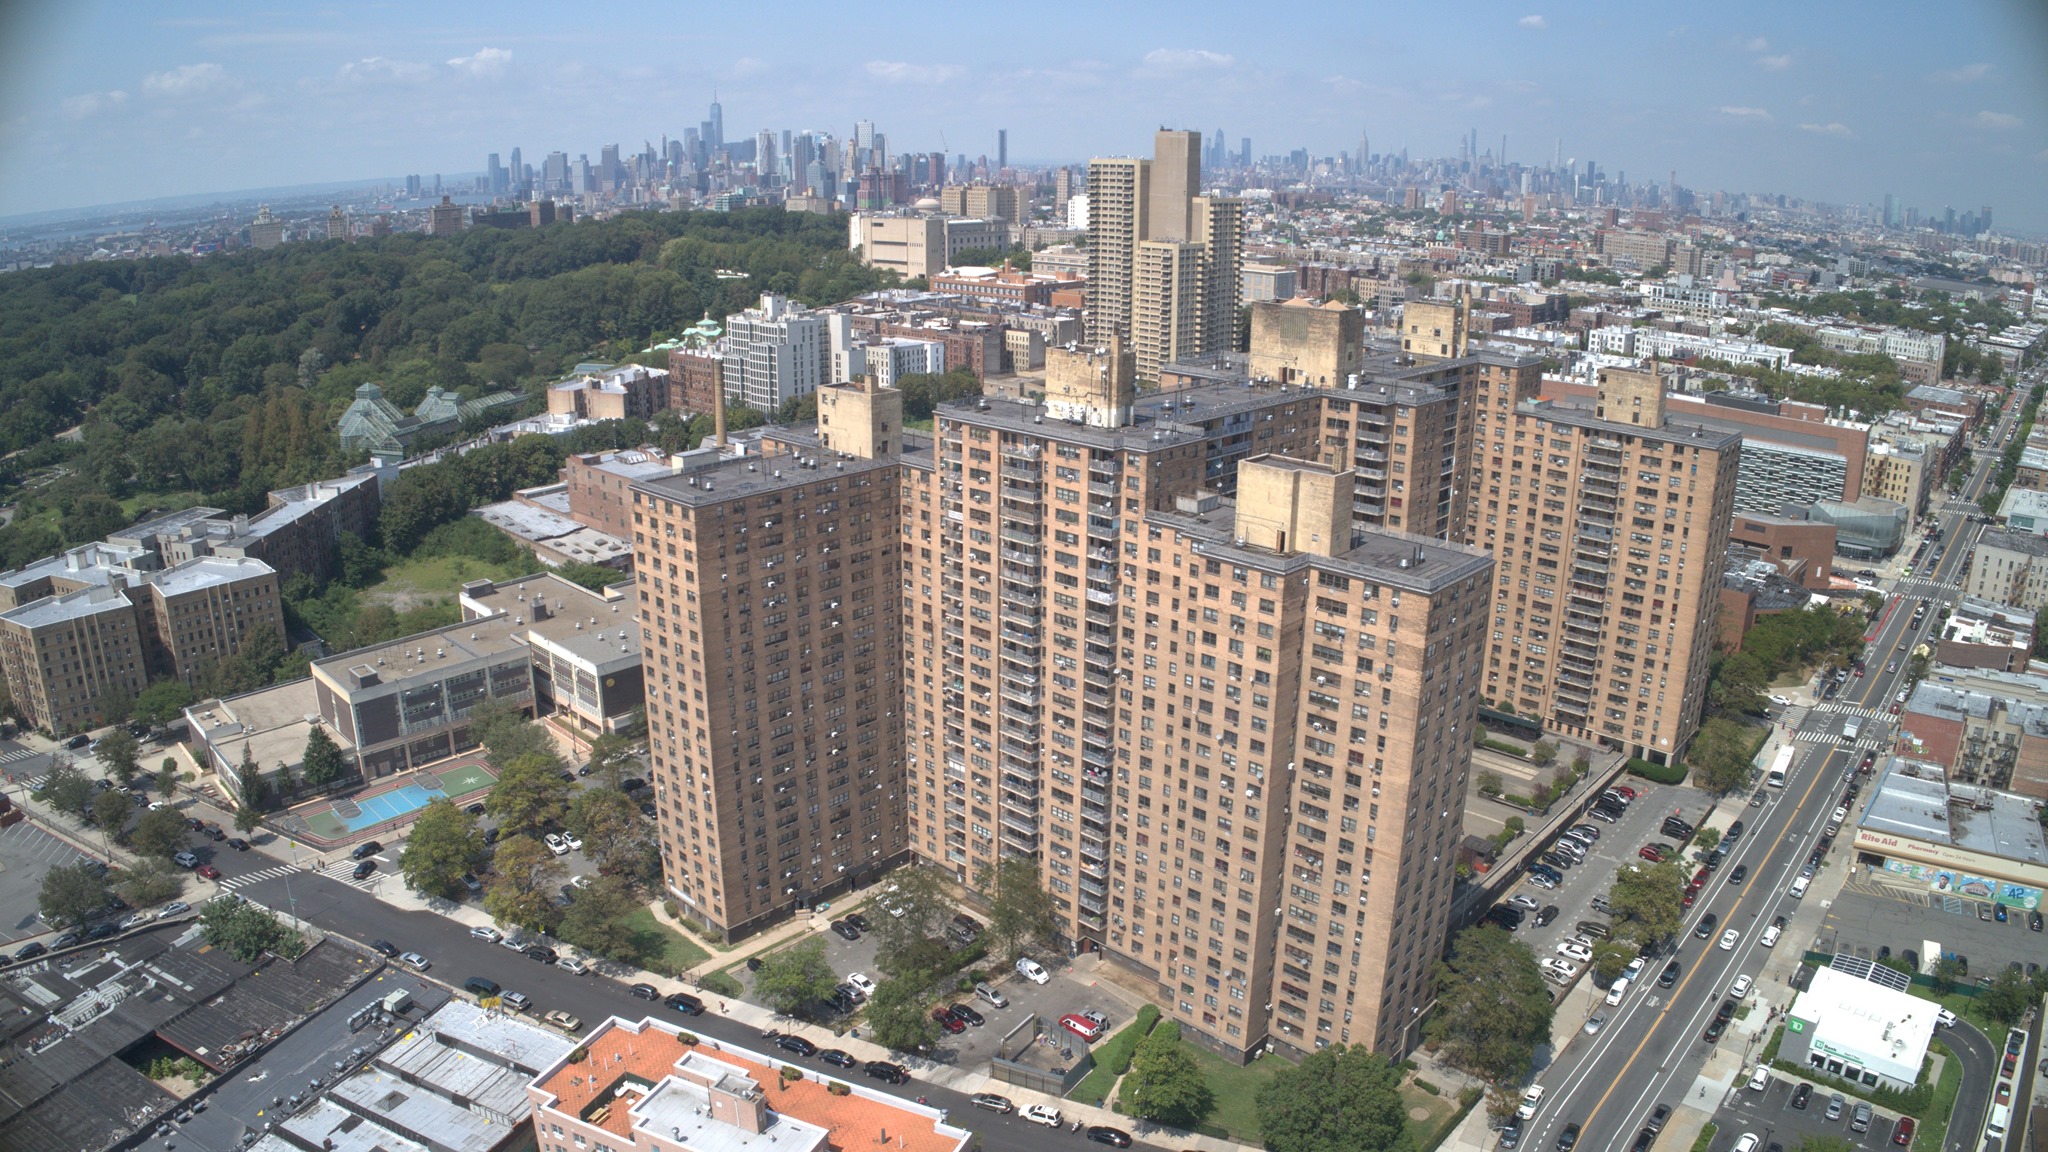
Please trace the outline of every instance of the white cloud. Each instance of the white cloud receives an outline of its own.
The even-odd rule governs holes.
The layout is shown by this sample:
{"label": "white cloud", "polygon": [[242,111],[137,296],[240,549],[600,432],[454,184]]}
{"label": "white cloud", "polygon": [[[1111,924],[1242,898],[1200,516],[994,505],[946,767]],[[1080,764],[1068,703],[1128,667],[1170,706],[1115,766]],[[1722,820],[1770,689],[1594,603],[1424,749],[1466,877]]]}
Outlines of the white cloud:
{"label": "white cloud", "polygon": [[446,61],[449,66],[473,76],[486,77],[501,74],[511,62],[513,52],[505,49],[485,47],[470,56],[453,58]]}
{"label": "white cloud", "polygon": [[1993,69],[1992,64],[1979,62],[1969,64],[1953,69],[1937,71],[1929,75],[1929,79],[1937,83],[1958,84],[1972,83],[1988,76]]}
{"label": "white cloud", "polygon": [[337,71],[337,79],[343,82],[362,83],[418,83],[432,78],[433,70],[429,65],[414,61],[402,61],[380,56],[373,56],[343,64]]}
{"label": "white cloud", "polygon": [[1761,53],[1769,50],[1770,45],[1767,39],[1759,36],[1747,40],[1743,45],[1744,50],[1753,53]]}
{"label": "white cloud", "polygon": [[1756,107],[1723,105],[1716,110],[1726,116],[1742,119],[1758,119],[1768,121],[1774,118],[1767,110]]}
{"label": "white cloud", "polygon": [[934,64],[916,64],[900,61],[872,60],[865,65],[868,74],[877,80],[889,83],[934,86],[950,82],[966,74],[966,68],[956,65]]}
{"label": "white cloud", "polygon": [[1979,126],[1997,129],[2008,129],[2020,127],[2023,121],[2017,116],[2009,113],[1985,110],[1977,113],[1974,119]]}
{"label": "white cloud", "polygon": [[1542,30],[1547,28],[1547,18],[1540,14],[1532,14],[1520,18],[1516,23],[1522,28],[1534,30]]}
{"label": "white cloud", "polygon": [[81,120],[124,104],[128,98],[126,91],[113,90],[105,92],[94,92],[68,98],[61,103],[62,113],[71,120]]}
{"label": "white cloud", "polygon": [[735,77],[745,77],[755,75],[766,71],[770,68],[767,63],[757,58],[748,56],[739,58],[732,62],[730,70]]}
{"label": "white cloud", "polygon": [[227,73],[216,63],[200,63],[182,66],[168,71],[149,74],[143,78],[142,89],[149,96],[174,98],[200,94],[226,86],[230,82]]}
{"label": "white cloud", "polygon": [[1148,68],[1166,71],[1183,71],[1199,69],[1228,69],[1236,63],[1233,55],[1201,49],[1177,49],[1159,48],[1146,53],[1142,61]]}
{"label": "white cloud", "polygon": [[1858,139],[1857,134],[1847,126],[1839,122],[1817,123],[1808,122],[1799,124],[1800,129],[1810,133],[1847,139]]}
{"label": "white cloud", "polygon": [[1762,56],[1756,62],[1759,67],[1771,71],[1782,71],[1789,67],[1793,61],[1791,55],[1782,55]]}

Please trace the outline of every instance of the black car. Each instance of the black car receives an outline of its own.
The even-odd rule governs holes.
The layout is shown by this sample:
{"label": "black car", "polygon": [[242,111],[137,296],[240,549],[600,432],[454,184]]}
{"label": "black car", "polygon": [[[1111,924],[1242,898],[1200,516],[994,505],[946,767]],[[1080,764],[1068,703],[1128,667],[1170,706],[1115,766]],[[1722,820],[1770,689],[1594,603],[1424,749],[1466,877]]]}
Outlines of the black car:
{"label": "black car", "polygon": [[635,777],[630,777],[621,781],[620,790],[629,794],[646,789],[648,785],[645,780]]}
{"label": "black car", "polygon": [[800,1056],[807,1057],[815,1056],[819,1050],[813,1042],[800,1036],[792,1035],[782,1035],[777,1037],[775,1042],[777,1047]]}
{"label": "black car", "polygon": [[1722,844],[1731,843],[1738,840],[1744,829],[1744,822],[1736,819],[1722,837]]}
{"label": "black car", "polygon": [[2043,916],[2040,911],[2036,910],[2030,912],[2028,918],[2028,927],[2035,932],[2042,932],[2044,927]]}
{"label": "black car", "polygon": [[1709,1043],[1717,1041],[1726,1029],[1727,1021],[1717,1019],[1710,1022],[1702,1034],[1702,1040]]}
{"label": "black car", "polygon": [[1718,847],[1708,853],[1703,862],[1705,867],[1710,871],[1717,870],[1726,857],[1726,853]]}
{"label": "black car", "polygon": [[19,962],[34,958],[44,954],[49,950],[42,942],[30,942],[18,951],[13,958],[15,962]]}
{"label": "black car", "polygon": [[645,983],[636,983],[630,986],[629,991],[634,997],[651,1001],[661,1000],[661,994],[655,986]]}
{"label": "black car", "polygon": [[964,1004],[954,1004],[949,1007],[952,1015],[970,1025],[978,1027],[984,1025],[985,1019],[976,1009]]}
{"label": "black car", "polygon": [[818,1059],[827,1064],[843,1068],[850,1068],[856,1066],[859,1062],[856,1058],[841,1050],[835,1049],[826,1049],[818,1052]]}
{"label": "black car", "polygon": [[496,827],[492,827],[484,830],[482,837],[484,845],[488,846],[496,844],[502,838],[502,830]]}
{"label": "black car", "polygon": [[845,922],[861,932],[869,931],[869,925],[863,916],[857,913],[846,915]]}
{"label": "black car", "polygon": [[1800,1082],[1794,1091],[1790,1102],[1793,1109],[1804,1110],[1807,1106],[1812,1090],[1812,1084],[1805,1082]]}
{"label": "black car", "polygon": [[706,1010],[702,1000],[688,993],[676,992],[664,997],[662,1002],[667,1006],[685,1015],[701,1015]]}
{"label": "black car", "polygon": [[1554,921],[1560,913],[1559,907],[1555,905],[1545,905],[1537,914],[1535,920],[1535,927],[1543,927]]}
{"label": "black car", "polygon": [[962,913],[953,918],[952,923],[971,936],[978,936],[983,930],[982,924],[969,915]]}
{"label": "black car", "polygon": [[351,853],[351,859],[360,861],[381,851],[383,846],[377,841],[371,840],[357,846]]}
{"label": "black car", "polygon": [[1557,1152],[1568,1152],[1576,1146],[1581,1130],[1581,1124],[1574,1122],[1567,1125],[1561,1133],[1555,1145]]}
{"label": "black car", "polygon": [[880,1060],[867,1062],[864,1066],[864,1071],[868,1076],[894,1084],[908,1083],[911,1079],[910,1073],[900,1065]]}
{"label": "black car", "polygon": [[66,742],[65,747],[73,750],[87,747],[92,741],[91,735],[84,733],[79,733]]}
{"label": "black car", "polygon": [[1734,999],[1724,999],[1717,1008],[1715,1019],[1726,1022],[1732,1018],[1737,1006]]}
{"label": "black car", "polygon": [[1670,1106],[1660,1104],[1653,1111],[1646,1126],[1652,1133],[1661,1133],[1671,1114],[1672,1110]]}
{"label": "black car", "polygon": [[370,947],[380,954],[388,958],[396,958],[399,954],[399,950],[387,940],[377,939],[371,942]]}
{"label": "black car", "polygon": [[100,940],[105,939],[119,932],[119,927],[117,923],[110,921],[106,921],[95,925],[86,932],[86,940]]}
{"label": "black car", "polygon": [[534,943],[523,950],[524,954],[531,959],[546,964],[555,964],[559,957],[555,950],[546,946]]}
{"label": "black car", "polygon": [[353,870],[353,877],[358,880],[367,878],[377,870],[377,861],[370,859],[362,859]]}
{"label": "black car", "polygon": [[1676,983],[1681,971],[1680,961],[1674,959],[1667,964],[1658,977],[1657,986],[1665,988],[1670,988]]}
{"label": "black car", "polygon": [[1520,916],[1515,914],[1504,906],[1496,906],[1489,910],[1484,918],[1484,922],[1493,924],[1505,931],[1513,932],[1520,927],[1521,921]]}
{"label": "black car", "polygon": [[1093,1125],[1086,1128],[1087,1138],[1092,1141],[1121,1148],[1130,1146],[1132,1142],[1130,1135],[1122,1130],[1107,1126]]}
{"label": "black car", "polygon": [[469,815],[476,816],[481,816],[485,814],[485,804],[478,802],[466,806],[465,810]]}
{"label": "black car", "polygon": [[831,922],[830,927],[833,932],[849,942],[856,941],[861,938],[861,933],[844,919]]}
{"label": "black car", "polygon": [[1681,839],[1689,839],[1695,830],[1693,826],[1675,817],[1671,817],[1663,821],[1660,829],[1666,834]]}
{"label": "black car", "polygon": [[1732,869],[1727,882],[1731,885],[1740,885],[1746,877],[1748,870],[1746,865],[1738,865]]}
{"label": "black car", "polygon": [[249,850],[251,846],[248,841],[238,837],[234,838],[230,838],[225,841],[226,846],[237,851],[245,851]]}
{"label": "black car", "polygon": [[642,814],[649,818],[657,818],[658,812],[654,804],[650,802],[643,802],[639,807]]}

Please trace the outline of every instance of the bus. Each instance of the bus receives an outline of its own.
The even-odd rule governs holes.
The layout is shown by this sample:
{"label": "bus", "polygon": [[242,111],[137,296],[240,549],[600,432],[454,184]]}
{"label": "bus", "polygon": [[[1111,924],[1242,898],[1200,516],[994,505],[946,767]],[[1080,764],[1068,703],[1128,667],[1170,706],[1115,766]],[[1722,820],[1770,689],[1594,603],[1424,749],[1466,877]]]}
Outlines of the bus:
{"label": "bus", "polygon": [[1778,750],[1768,771],[1766,782],[1768,786],[1781,789],[1786,787],[1788,774],[1794,754],[1794,745],[1788,744]]}

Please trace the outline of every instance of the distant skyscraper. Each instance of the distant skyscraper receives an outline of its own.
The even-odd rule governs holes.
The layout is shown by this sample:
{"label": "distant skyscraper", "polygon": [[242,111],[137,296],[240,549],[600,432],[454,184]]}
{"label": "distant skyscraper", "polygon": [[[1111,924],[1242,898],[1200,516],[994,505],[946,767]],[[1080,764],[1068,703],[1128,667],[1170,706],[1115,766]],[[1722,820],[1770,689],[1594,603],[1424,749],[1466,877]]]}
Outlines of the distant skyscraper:
{"label": "distant skyscraper", "polygon": [[622,170],[619,158],[619,145],[609,144],[602,147],[599,165],[598,178],[604,190],[616,189],[622,181]]}
{"label": "distant skyscraper", "polygon": [[714,98],[709,107],[709,118],[706,122],[708,127],[704,133],[707,145],[714,152],[722,148],[725,143],[722,108],[714,91]]}
{"label": "distant skyscraper", "polygon": [[998,129],[998,154],[997,167],[999,171],[1008,167],[1007,154],[1007,129]]}
{"label": "distant skyscraper", "polygon": [[508,183],[507,174],[500,164],[499,153],[489,153],[487,157],[486,176],[488,191],[494,196],[504,194]]}
{"label": "distant skyscraper", "polygon": [[1154,159],[1096,159],[1089,168],[1090,282],[1089,341],[1102,347],[1115,335],[1130,339],[1140,378],[1156,378],[1160,366],[1168,361],[1231,347],[1236,323],[1243,227],[1241,201],[1200,196],[1202,140],[1198,131],[1162,130],[1156,134]]}
{"label": "distant skyscraper", "polygon": [[1241,167],[1250,168],[1252,163],[1252,143],[1250,137],[1243,137],[1241,140],[1239,162]]}
{"label": "distant skyscraper", "polygon": [[779,183],[779,165],[777,159],[777,146],[774,132],[764,129],[757,133],[755,144],[755,156],[756,170],[763,185],[771,187]]}
{"label": "distant skyscraper", "polygon": [[508,174],[508,190],[516,195],[523,195],[529,178],[522,160],[521,148],[515,146],[510,153],[510,168]]}

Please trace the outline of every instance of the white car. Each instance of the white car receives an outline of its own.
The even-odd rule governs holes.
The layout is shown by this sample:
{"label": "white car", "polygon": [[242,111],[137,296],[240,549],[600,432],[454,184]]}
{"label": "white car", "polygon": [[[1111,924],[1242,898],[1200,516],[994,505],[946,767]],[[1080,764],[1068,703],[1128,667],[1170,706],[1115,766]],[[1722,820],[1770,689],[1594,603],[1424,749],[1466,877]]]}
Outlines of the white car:
{"label": "white car", "polygon": [[1587,1035],[1596,1035],[1604,1025],[1605,1019],[1605,1014],[1595,1014],[1588,1018],[1583,1027],[1582,1031]]}
{"label": "white car", "polygon": [[555,856],[566,855],[571,849],[566,839],[558,833],[548,833],[545,837],[545,844]]}
{"label": "white car", "polygon": [[1630,979],[1624,976],[1617,979],[1610,988],[1605,998],[1605,1002],[1610,1006],[1619,1005],[1629,990],[1630,984]]}
{"label": "white car", "polygon": [[1942,1027],[1953,1027],[1957,1024],[1958,1020],[1954,1013],[1943,1008],[1937,1014],[1937,1024]]}
{"label": "white car", "polygon": [[583,842],[581,838],[573,833],[567,833],[564,838],[570,849],[580,851],[583,847]]}
{"label": "white car", "polygon": [[1748,1088],[1752,1091],[1763,1091],[1768,1088],[1771,1079],[1768,1068],[1760,1063],[1754,1070],[1748,1082]]}
{"label": "white car", "polygon": [[845,982],[852,987],[864,998],[873,996],[877,984],[863,973],[853,972],[846,977]]}
{"label": "white car", "polygon": [[1583,963],[1592,961],[1592,953],[1589,948],[1575,940],[1562,941],[1554,947],[1554,951],[1558,954]]}
{"label": "white car", "polygon": [[590,971],[589,965],[584,961],[578,958],[570,956],[562,956],[556,960],[556,966],[572,974],[584,974]]}
{"label": "white car", "polygon": [[1766,948],[1773,947],[1780,937],[1781,931],[1775,924],[1766,927],[1760,939],[1760,943]]}
{"label": "white car", "polygon": [[1723,933],[1718,945],[1721,950],[1732,950],[1740,937],[1739,929],[1730,928]]}
{"label": "white car", "polygon": [[1645,957],[1639,954],[1631,959],[1624,971],[1623,978],[1634,980],[1643,970],[1646,964]]}
{"label": "white car", "polygon": [[1533,1118],[1540,1106],[1545,1094],[1545,1088],[1540,1085],[1532,1085],[1525,1093],[1515,1114],[1519,1119],[1526,1120]]}
{"label": "white car", "polygon": [[1732,1152],[1755,1152],[1759,1142],[1759,1137],[1752,1133],[1744,1133],[1734,1146]]}
{"label": "white car", "polygon": [[1575,977],[1579,971],[1578,967],[1570,963],[1551,957],[1547,957],[1539,959],[1539,966],[1544,972],[1554,973],[1567,979]]}
{"label": "white car", "polygon": [[1049,982],[1049,973],[1044,967],[1028,957],[1023,957],[1016,961],[1015,970],[1021,975],[1037,984],[1043,985]]}
{"label": "white car", "polygon": [[587,888],[592,882],[590,878],[587,874],[579,874],[572,877],[568,883],[571,888],[581,890]]}
{"label": "white car", "polygon": [[1057,1129],[1063,1123],[1061,1115],[1057,1108],[1042,1104],[1032,1104],[1026,1106],[1020,1114],[1022,1118],[1030,1122]]}
{"label": "white car", "polygon": [[1737,977],[1729,990],[1729,997],[1740,1000],[1746,997],[1753,985],[1752,979],[1747,973]]}
{"label": "white car", "polygon": [[1775,704],[1782,706],[1789,706],[1792,702],[1791,698],[1785,695],[1773,693],[1769,697],[1770,701]]}

